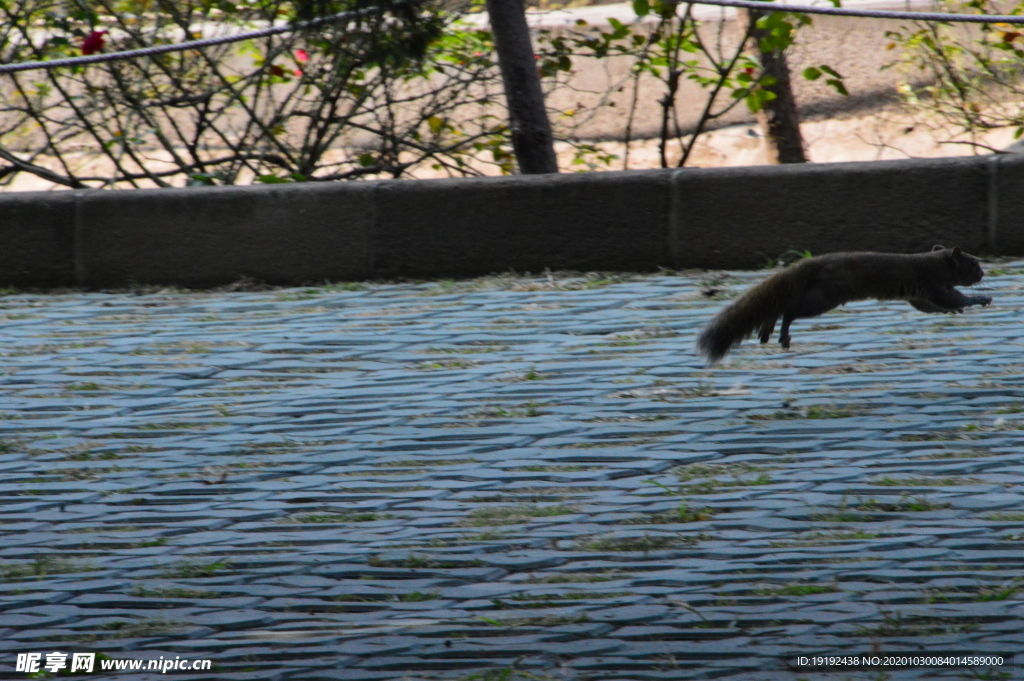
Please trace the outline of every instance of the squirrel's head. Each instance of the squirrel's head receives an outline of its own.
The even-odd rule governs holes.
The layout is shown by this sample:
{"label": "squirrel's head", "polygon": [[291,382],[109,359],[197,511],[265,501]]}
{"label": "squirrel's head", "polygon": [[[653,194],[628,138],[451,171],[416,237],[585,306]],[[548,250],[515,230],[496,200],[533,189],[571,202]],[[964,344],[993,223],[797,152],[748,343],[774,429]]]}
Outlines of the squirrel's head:
{"label": "squirrel's head", "polygon": [[972,285],[981,281],[984,275],[980,262],[975,258],[963,252],[957,247],[946,249],[938,244],[932,248],[933,252],[942,252],[938,254],[955,273],[957,285]]}

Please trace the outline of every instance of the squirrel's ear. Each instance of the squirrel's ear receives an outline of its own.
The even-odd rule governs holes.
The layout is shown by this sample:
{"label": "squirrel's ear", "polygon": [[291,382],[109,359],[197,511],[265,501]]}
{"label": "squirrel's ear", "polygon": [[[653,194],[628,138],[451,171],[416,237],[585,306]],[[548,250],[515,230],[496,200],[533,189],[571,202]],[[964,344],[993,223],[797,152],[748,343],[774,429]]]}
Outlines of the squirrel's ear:
{"label": "squirrel's ear", "polygon": [[958,246],[953,248],[953,252],[952,254],[954,258],[958,257],[961,255],[961,251]]}
{"label": "squirrel's ear", "polygon": [[939,245],[935,245],[932,250],[932,252],[945,250],[944,246]]}

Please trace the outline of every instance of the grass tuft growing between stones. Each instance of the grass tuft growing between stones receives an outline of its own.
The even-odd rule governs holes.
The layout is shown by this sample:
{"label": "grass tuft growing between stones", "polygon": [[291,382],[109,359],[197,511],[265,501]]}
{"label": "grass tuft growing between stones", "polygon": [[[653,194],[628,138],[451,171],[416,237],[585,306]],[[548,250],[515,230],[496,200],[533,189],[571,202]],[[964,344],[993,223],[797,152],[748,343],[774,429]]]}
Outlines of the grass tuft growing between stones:
{"label": "grass tuft growing between stones", "polygon": [[101,625],[102,629],[116,633],[105,636],[105,638],[121,638],[125,639],[140,638],[145,638],[179,633],[187,629],[186,624],[164,618],[151,618],[139,620],[119,621],[111,622]]}
{"label": "grass tuft growing between stones", "polygon": [[1022,578],[1017,577],[1000,585],[988,586],[981,586],[976,589],[966,588],[942,589],[929,589],[923,601],[927,603],[966,602],[991,602],[1015,599],[1021,591]]}
{"label": "grass tuft growing between stones", "polygon": [[[98,625],[94,633],[69,635],[64,633],[55,636],[45,635],[32,639],[36,641],[55,641],[89,643],[108,640],[163,637],[181,633],[189,628],[186,624],[164,618],[150,618],[138,620],[117,620]],[[97,660],[111,658],[101,653],[97,653]],[[44,676],[50,676],[43,671]]]}
{"label": "grass tuft growing between stones", "polygon": [[585,583],[597,583],[631,578],[633,573],[619,570],[606,570],[600,573],[584,572],[571,572],[537,576],[526,580],[526,583],[535,584],[562,584]]}
{"label": "grass tuft growing between stones", "polygon": [[500,419],[512,419],[538,417],[544,415],[540,408],[545,405],[533,402],[530,402],[520,406],[508,408],[491,405],[472,410],[465,415],[457,418],[464,419],[477,420]]}
{"label": "grass tuft growing between stones", "polygon": [[881,612],[883,622],[872,626],[856,625],[856,636],[873,637],[906,637],[931,636],[969,632],[978,629],[977,623],[948,618],[925,616],[905,616],[900,612],[891,613]]}
{"label": "grass tuft growing between stones", "polygon": [[754,590],[755,595],[771,597],[786,596],[795,596],[795,597],[838,592],[841,590],[834,584],[820,585],[822,584],[791,584],[789,585],[763,588]]}
{"label": "grass tuft growing between stones", "polygon": [[700,483],[679,486],[676,490],[669,490],[668,493],[673,493],[682,496],[715,494],[738,487],[760,486],[773,484],[774,480],[766,473],[761,473],[755,479],[737,479],[726,481],[715,479],[710,479]]}
{"label": "grass tuft growing between stones", "polygon": [[864,541],[879,537],[881,533],[858,530],[854,531],[835,530],[828,532],[815,531],[799,535],[790,540],[769,542],[773,548],[784,548],[833,545],[848,541]]}
{"label": "grass tuft growing between stones", "polygon": [[140,585],[132,588],[131,595],[140,598],[196,599],[205,599],[229,597],[232,595],[230,594],[212,591],[184,588],[180,587],[160,588],[154,588],[150,589]]}
{"label": "grass tuft growing between stones", "polygon": [[881,486],[895,486],[899,487],[908,486],[924,486],[928,487],[951,486],[960,486],[986,484],[981,478],[961,476],[937,477],[914,477],[894,478],[887,476],[873,481],[873,484]]}
{"label": "grass tuft growing between stones", "polygon": [[352,512],[327,512],[323,513],[312,513],[291,515],[278,521],[283,523],[314,524],[348,523],[369,522],[394,519],[398,517],[392,514],[369,512],[364,513]]}
{"label": "grass tuft growing between stones", "polygon": [[832,419],[847,418],[859,415],[864,410],[853,408],[834,408],[824,405],[810,405],[804,408],[796,407],[791,407],[768,414],[751,414],[746,417],[751,420],[777,420],[800,419]]}
{"label": "grass tuft growing between stones", "polygon": [[190,562],[185,562],[170,566],[163,571],[164,576],[170,578],[202,578],[213,577],[218,572],[228,569],[230,564],[225,561],[217,561],[209,564]]}
{"label": "grass tuft growing between stones", "polygon": [[485,617],[479,617],[480,620],[495,627],[501,627],[516,628],[520,627],[529,628],[545,628],[590,622],[589,617],[585,614],[572,616],[546,615],[533,617],[513,618],[499,620]]}
{"label": "grass tuft growing between stones", "polygon": [[422,556],[411,552],[406,558],[385,559],[373,554],[367,560],[367,564],[372,567],[384,568],[431,569],[453,569],[471,567],[478,567],[483,564],[479,558],[458,558],[447,560],[431,556]]}
{"label": "grass tuft growing between stones", "polygon": [[521,524],[536,518],[552,517],[577,513],[574,507],[562,505],[548,506],[529,504],[522,504],[514,506],[492,507],[477,508],[465,518],[454,524],[459,526],[481,527],[499,525]]}
{"label": "grass tuft growing between stones", "polygon": [[465,465],[479,462],[474,458],[448,459],[434,459],[424,458],[422,459],[410,459],[397,461],[383,462],[374,462],[373,466],[387,468],[407,468],[430,467],[437,467]]}
{"label": "grass tuft growing between stones", "polygon": [[431,346],[420,352],[427,354],[434,353],[445,354],[475,354],[497,352],[503,352],[509,350],[512,346],[503,344],[495,345],[490,341],[481,341],[479,342],[473,342],[455,347],[447,348]]}
{"label": "grass tuft growing between stones", "polygon": [[981,449],[969,450],[950,451],[934,452],[924,455],[912,457],[912,460],[932,460],[955,459],[960,459],[983,458],[993,456],[992,451]]}
{"label": "grass tuft growing between stones", "polygon": [[567,291],[591,290],[615,284],[642,281],[644,277],[650,275],[626,273],[557,271],[535,276],[509,273],[462,280],[445,279],[438,282],[421,294],[427,296],[479,291],[500,290],[521,292],[562,290]]}
{"label": "grass tuft growing between stones", "polygon": [[715,510],[707,507],[699,508],[691,508],[684,500],[677,509],[651,513],[646,513],[626,518],[621,524],[666,524],[698,522],[708,520],[714,515]]}
{"label": "grass tuft growing between stones", "polygon": [[41,556],[30,562],[22,562],[0,563],[0,581],[18,581],[30,577],[43,578],[49,575],[62,574],[69,574],[93,571],[98,569],[89,564],[51,556]]}
{"label": "grass tuft growing between stones", "polygon": [[919,497],[911,497],[904,495],[894,502],[882,502],[875,499],[868,499],[852,505],[841,504],[832,512],[811,515],[812,520],[828,522],[858,522],[870,520],[870,514],[889,513],[906,513],[931,512],[951,508],[952,504],[948,502],[935,502]]}
{"label": "grass tuft growing between stones", "polygon": [[1009,521],[1013,522],[1020,521],[1024,521],[1024,512],[993,512],[984,517],[989,520],[1000,521]]}
{"label": "grass tuft growing between stones", "polygon": [[439,360],[423,362],[416,365],[416,368],[427,370],[464,369],[471,368],[478,365],[476,361],[468,359],[461,360],[459,359],[443,359]]}
{"label": "grass tuft growing between stones", "polygon": [[582,538],[576,542],[576,548],[585,551],[641,552],[647,553],[685,547],[691,547],[708,538],[703,534],[685,536],[681,535],[645,535],[638,536],[607,536]]}
{"label": "grass tuft growing between stones", "polygon": [[918,497],[902,497],[896,502],[882,502],[872,499],[862,502],[854,508],[866,512],[896,513],[901,512],[927,512],[946,509],[953,505],[948,502],[934,502]]}
{"label": "grass tuft growing between stones", "polygon": [[70,384],[65,387],[65,391],[99,391],[103,389],[97,382],[83,382],[81,383],[74,383]]}
{"label": "grass tuft growing between stones", "polygon": [[108,460],[113,460],[123,458],[114,452],[95,452],[86,450],[69,453],[63,457],[64,460],[77,461]]}
{"label": "grass tuft growing between stones", "polygon": [[671,473],[677,476],[680,482],[684,482],[699,478],[712,478],[725,475],[736,477],[744,474],[761,473],[778,469],[780,466],[770,465],[759,465],[743,462],[738,463],[731,463],[711,464],[699,463],[683,465],[672,469]]}
{"label": "grass tuft growing between stones", "polygon": [[661,402],[669,402],[689,399],[713,397],[724,393],[708,384],[700,383],[696,386],[674,386],[667,381],[655,380],[650,387],[642,387],[623,391],[614,395],[612,397],[627,399],[644,399]]}

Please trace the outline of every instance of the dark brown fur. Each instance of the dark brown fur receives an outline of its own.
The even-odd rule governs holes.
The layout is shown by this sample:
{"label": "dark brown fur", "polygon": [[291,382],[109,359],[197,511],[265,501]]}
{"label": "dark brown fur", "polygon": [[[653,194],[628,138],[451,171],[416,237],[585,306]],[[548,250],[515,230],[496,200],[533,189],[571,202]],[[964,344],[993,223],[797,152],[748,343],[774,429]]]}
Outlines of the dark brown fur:
{"label": "dark brown fur", "polygon": [[989,305],[993,300],[987,296],[965,296],[954,286],[977,284],[984,276],[978,259],[961,252],[959,248],[947,249],[937,246],[931,252],[915,254],[893,254],[864,252],[828,254],[799,261],[750,289],[714,317],[698,338],[697,348],[713,365],[744,339],[757,331],[762,343],[767,343],[781,316],[780,344],[788,350],[790,342],[789,326],[794,319],[818,316],[845,303],[864,299],[905,300],[921,312],[956,313],[971,305]]}

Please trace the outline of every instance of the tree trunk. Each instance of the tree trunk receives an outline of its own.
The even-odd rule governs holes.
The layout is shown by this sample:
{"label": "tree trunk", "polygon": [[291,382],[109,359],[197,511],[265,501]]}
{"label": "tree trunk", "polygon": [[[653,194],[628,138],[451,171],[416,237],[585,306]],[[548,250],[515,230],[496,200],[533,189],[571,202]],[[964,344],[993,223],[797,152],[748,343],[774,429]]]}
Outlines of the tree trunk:
{"label": "tree trunk", "polygon": [[[757,119],[767,142],[769,163],[778,164],[807,162],[799,124],[800,120],[791,86],[790,73],[784,52],[761,51],[761,38],[768,33],[755,25],[751,32],[751,39],[763,65],[764,74],[773,77],[776,81],[774,85],[764,87],[776,95],[775,99],[765,102],[763,107],[757,114]],[[748,22],[754,24],[764,14],[759,10],[739,10]]]}
{"label": "tree trunk", "polygon": [[550,124],[548,120],[536,62],[522,0],[486,0],[487,7],[503,80],[510,120],[512,143],[520,171],[525,174],[558,173]]}

